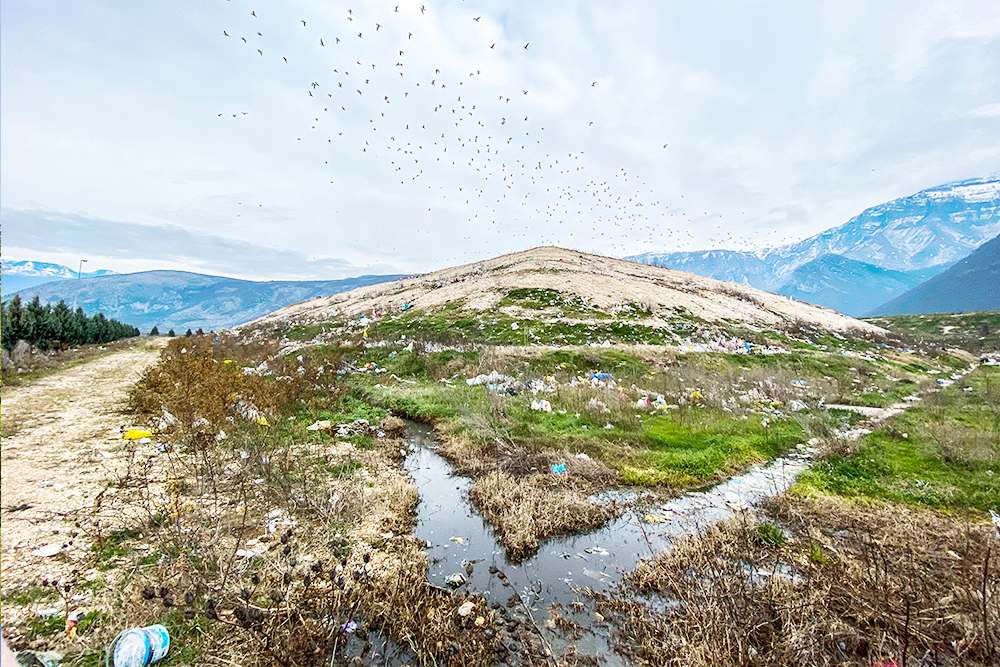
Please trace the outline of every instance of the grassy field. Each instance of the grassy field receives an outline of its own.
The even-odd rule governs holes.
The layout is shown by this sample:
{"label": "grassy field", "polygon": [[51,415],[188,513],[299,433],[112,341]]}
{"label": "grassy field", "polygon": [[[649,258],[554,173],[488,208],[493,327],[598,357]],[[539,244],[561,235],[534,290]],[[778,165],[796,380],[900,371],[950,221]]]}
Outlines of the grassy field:
{"label": "grassy field", "polygon": [[943,313],[887,316],[867,318],[865,320],[900,334],[904,334],[929,344],[958,347],[975,352],[993,350],[1000,350],[1000,311],[982,311],[967,313]]}
{"label": "grassy field", "polygon": [[1000,366],[982,366],[955,384],[928,396],[926,400],[905,412],[892,418],[847,450],[843,449],[826,457],[801,476],[794,492],[806,495],[816,492],[855,498],[866,498],[955,509],[1000,510]]}

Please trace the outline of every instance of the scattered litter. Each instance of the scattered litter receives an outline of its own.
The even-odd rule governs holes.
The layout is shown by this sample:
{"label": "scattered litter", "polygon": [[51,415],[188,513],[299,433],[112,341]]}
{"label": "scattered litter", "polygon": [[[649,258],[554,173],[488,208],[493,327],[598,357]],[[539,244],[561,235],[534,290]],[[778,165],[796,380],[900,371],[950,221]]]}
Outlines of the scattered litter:
{"label": "scattered litter", "polygon": [[353,621],[348,621],[341,626],[341,630],[346,634],[350,634],[356,631],[358,627],[357,623]]}
{"label": "scattered litter", "polygon": [[122,438],[130,440],[140,440],[144,438],[151,438],[153,434],[149,431],[143,430],[131,429],[123,434]]}
{"label": "scattered litter", "polygon": [[551,413],[552,411],[551,403],[547,400],[543,400],[539,401],[533,400],[531,403],[531,409],[533,410],[546,412]]}
{"label": "scattered litter", "polygon": [[464,575],[460,573],[455,573],[446,580],[446,584],[452,588],[456,588],[460,587],[466,583],[466,579]]}
{"label": "scattered litter", "polygon": [[466,601],[458,608],[457,612],[458,616],[462,617],[466,617],[470,615],[474,609],[475,605],[472,601]]}
{"label": "scattered litter", "polygon": [[612,430],[616,427],[614,425],[610,423],[606,423],[604,427],[605,430]]}
{"label": "scattered litter", "polygon": [[475,386],[485,384],[497,384],[510,383],[515,381],[515,378],[501,374],[495,370],[488,374],[481,374],[473,378],[466,379],[467,386]]}
{"label": "scattered litter", "polygon": [[452,537],[451,536],[450,541],[454,542],[460,545],[464,545],[464,539],[461,537]]}
{"label": "scattered litter", "polygon": [[57,667],[63,658],[63,655],[55,651],[47,651],[43,652],[28,650],[13,652],[17,665],[23,665],[33,667]]}
{"label": "scattered litter", "polygon": [[154,625],[142,628],[134,628],[121,633],[113,640],[108,652],[113,654],[113,661],[114,667],[143,667],[163,659],[169,650],[170,639],[167,629],[162,625]]}
{"label": "scattered litter", "polygon": [[61,552],[63,548],[62,543],[52,543],[39,548],[31,552],[29,554],[38,557],[49,557],[54,556]]}
{"label": "scattered litter", "polygon": [[606,549],[602,547],[592,547],[585,549],[585,553],[605,556],[609,555],[610,552]]}
{"label": "scattered litter", "polygon": [[566,469],[566,463],[559,463],[557,464],[552,464],[552,472],[557,475],[565,473]]}
{"label": "scattered litter", "polygon": [[306,427],[309,431],[332,430],[332,422],[329,420],[320,420]]}
{"label": "scattered litter", "polygon": [[654,523],[658,523],[662,522],[662,519],[656,515],[651,513],[647,514],[643,517],[644,522],[652,524]]}
{"label": "scattered litter", "polygon": [[262,558],[262,555],[258,552],[253,550],[241,549],[237,549],[234,555],[238,558],[246,558],[250,559],[257,558]]}
{"label": "scattered litter", "polygon": [[585,453],[581,452],[577,454],[576,453],[576,458],[584,460],[591,460],[591,458]]}

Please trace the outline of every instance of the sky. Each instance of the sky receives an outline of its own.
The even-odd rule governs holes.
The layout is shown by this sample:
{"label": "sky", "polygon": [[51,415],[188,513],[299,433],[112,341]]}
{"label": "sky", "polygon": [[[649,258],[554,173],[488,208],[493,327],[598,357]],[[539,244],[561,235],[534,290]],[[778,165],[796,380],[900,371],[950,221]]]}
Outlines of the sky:
{"label": "sky", "polygon": [[364,274],[424,272],[542,245],[555,245],[612,256],[708,248],[755,249],[796,241],[845,222],[868,207],[938,185],[1000,171],[1000,3],[989,1],[684,1],[286,0],[178,0],[152,3],[0,0],[0,227],[4,233],[3,257],[117,270],[179,269],[249,279],[333,279]]}

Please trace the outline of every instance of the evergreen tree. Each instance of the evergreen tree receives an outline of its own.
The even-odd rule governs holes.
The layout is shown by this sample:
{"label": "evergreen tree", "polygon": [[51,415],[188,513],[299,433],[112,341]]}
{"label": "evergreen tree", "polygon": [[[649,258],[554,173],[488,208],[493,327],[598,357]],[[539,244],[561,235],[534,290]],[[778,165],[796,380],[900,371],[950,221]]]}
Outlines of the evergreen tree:
{"label": "evergreen tree", "polygon": [[2,333],[3,347],[9,351],[13,349],[19,339],[23,338],[21,327],[21,320],[23,311],[20,296],[16,294],[8,303],[4,310],[5,318],[2,327]]}
{"label": "evergreen tree", "polygon": [[205,334],[201,328],[198,328],[195,333],[196,335],[201,336]]}
{"label": "evergreen tree", "polygon": [[170,337],[175,337],[176,335],[173,329],[170,329],[167,335]]}
{"label": "evergreen tree", "polygon": [[159,336],[160,334],[157,326],[154,325],[149,334],[151,336]]}
{"label": "evergreen tree", "polygon": [[193,334],[192,330],[189,328],[185,334],[186,337],[191,337]]}

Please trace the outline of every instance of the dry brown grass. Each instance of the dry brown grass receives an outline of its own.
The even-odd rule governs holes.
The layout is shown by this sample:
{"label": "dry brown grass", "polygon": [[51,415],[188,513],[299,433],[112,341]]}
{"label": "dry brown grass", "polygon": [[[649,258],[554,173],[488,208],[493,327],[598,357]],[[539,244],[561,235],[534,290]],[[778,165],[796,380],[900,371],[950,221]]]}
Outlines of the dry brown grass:
{"label": "dry brown grass", "polygon": [[612,509],[587,499],[586,489],[590,486],[575,476],[565,474],[558,476],[548,473],[536,473],[519,478],[501,471],[495,471],[477,480],[470,492],[470,498],[483,515],[499,532],[509,558],[520,559],[535,552],[541,540],[551,536],[601,526],[613,513]]}
{"label": "dry brown grass", "polygon": [[[796,499],[784,497],[772,502],[773,519],[792,533],[786,542],[772,525],[760,526],[751,519],[733,519],[678,542],[668,553],[635,569],[618,595],[602,600],[603,609],[618,615],[617,643],[644,665],[841,665],[906,664],[988,665],[1000,660],[1000,546],[991,527],[936,513],[893,506],[869,507],[828,499]],[[635,595],[664,599],[666,605],[656,612]]]}

